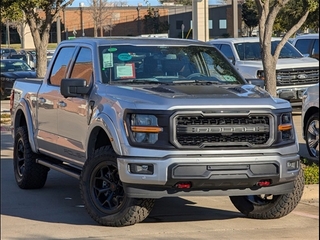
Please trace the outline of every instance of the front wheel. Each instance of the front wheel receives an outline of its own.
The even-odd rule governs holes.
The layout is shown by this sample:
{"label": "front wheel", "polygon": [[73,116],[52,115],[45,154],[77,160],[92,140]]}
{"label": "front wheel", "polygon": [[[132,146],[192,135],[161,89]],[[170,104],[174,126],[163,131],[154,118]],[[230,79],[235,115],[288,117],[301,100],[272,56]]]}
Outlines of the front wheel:
{"label": "front wheel", "polygon": [[294,183],[294,187],[292,192],[287,194],[279,195],[273,195],[267,194],[263,195],[243,196],[231,196],[230,199],[233,204],[239,211],[245,215],[250,218],[259,219],[273,219],[280,218],[288,214],[295,209],[299,202],[302,196],[304,187],[304,177],[303,172],[304,171],[300,170],[299,174]]}
{"label": "front wheel", "polygon": [[319,113],[316,113],[312,115],[307,122],[306,126],[305,135],[307,149],[311,157],[319,157]]}
{"label": "front wheel", "polygon": [[81,196],[84,202],[87,211],[92,218],[101,225],[118,227],[131,225],[143,221],[148,216],[152,209],[154,204],[154,199],[143,199],[129,198],[125,192],[118,174],[117,159],[116,155],[112,148],[108,146],[109,147],[102,147],[96,150],[94,156],[86,162],[83,168],[80,180],[80,188]]}

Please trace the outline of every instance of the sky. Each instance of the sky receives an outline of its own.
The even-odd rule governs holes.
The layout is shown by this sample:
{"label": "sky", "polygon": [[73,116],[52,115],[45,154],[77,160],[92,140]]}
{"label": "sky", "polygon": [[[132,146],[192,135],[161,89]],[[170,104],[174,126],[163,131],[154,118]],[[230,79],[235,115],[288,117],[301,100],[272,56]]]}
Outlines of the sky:
{"label": "sky", "polygon": [[[138,6],[138,5],[140,2],[142,6],[146,6],[146,4],[144,0],[127,0],[128,5],[131,6]],[[71,6],[72,7],[79,7],[79,5],[82,1],[86,7],[87,6],[89,5],[87,0],[75,0]],[[150,6],[157,6],[161,5],[158,0],[148,0],[148,1],[150,4]],[[209,4],[216,4],[218,0],[209,0]],[[110,2],[112,2],[112,0],[107,0]]]}

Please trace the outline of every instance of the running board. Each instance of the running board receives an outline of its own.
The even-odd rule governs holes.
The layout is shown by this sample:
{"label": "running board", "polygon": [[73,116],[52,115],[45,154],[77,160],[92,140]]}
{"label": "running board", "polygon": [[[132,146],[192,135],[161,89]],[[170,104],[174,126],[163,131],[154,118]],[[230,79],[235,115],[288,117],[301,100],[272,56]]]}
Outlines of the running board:
{"label": "running board", "polygon": [[65,164],[61,162],[62,163],[55,163],[49,160],[43,159],[36,159],[36,161],[37,163],[45,166],[60,172],[68,175],[77,179],[80,179],[81,170],[73,167],[69,165]]}

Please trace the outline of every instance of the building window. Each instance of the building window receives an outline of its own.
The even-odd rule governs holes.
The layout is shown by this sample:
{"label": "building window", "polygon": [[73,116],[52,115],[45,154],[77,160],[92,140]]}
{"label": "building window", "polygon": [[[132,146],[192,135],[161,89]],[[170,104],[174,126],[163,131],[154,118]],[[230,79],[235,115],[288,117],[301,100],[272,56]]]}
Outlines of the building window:
{"label": "building window", "polygon": [[219,29],[227,29],[227,21],[224,19],[220,19],[219,22]]}
{"label": "building window", "polygon": [[209,20],[208,22],[209,26],[209,29],[213,29],[213,20]]}

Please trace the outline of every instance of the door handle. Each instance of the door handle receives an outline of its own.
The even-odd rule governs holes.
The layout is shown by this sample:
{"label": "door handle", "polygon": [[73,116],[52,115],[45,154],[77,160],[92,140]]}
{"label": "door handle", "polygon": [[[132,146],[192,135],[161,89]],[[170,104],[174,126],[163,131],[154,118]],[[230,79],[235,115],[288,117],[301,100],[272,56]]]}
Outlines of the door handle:
{"label": "door handle", "polygon": [[67,104],[63,101],[59,101],[58,104],[59,107],[66,107]]}

